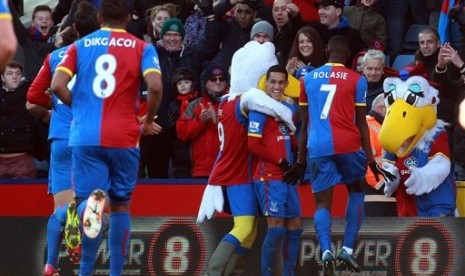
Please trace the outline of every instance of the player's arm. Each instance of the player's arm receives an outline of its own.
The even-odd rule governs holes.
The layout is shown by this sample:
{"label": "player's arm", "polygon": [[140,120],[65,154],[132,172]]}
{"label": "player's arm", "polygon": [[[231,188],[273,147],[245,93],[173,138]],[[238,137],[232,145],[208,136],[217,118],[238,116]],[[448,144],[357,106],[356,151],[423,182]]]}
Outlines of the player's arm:
{"label": "player's arm", "polygon": [[50,86],[53,93],[57,95],[57,96],[63,103],[68,105],[71,106],[72,95],[67,85],[70,81],[71,77],[68,72],[63,71],[65,70],[60,70],[60,68],[58,68],[55,73],[54,75]]}
{"label": "player's arm", "polygon": [[361,144],[362,148],[365,152],[367,158],[367,162],[370,163],[374,162],[374,160],[370,139],[370,135],[367,123],[366,122],[366,105],[356,105],[355,111],[356,113],[356,125],[360,132],[361,138]]}
{"label": "player's arm", "polygon": [[254,111],[250,111],[249,116],[248,139],[248,149],[250,153],[262,160],[272,164],[279,165],[283,158],[279,155],[277,151],[270,147],[263,144],[263,137],[264,127],[266,127],[266,121],[267,117],[265,114]]}
{"label": "player's arm", "polygon": [[51,96],[48,90],[51,84],[52,77],[50,65],[50,53],[45,60],[43,64],[36,77],[29,88],[27,95],[27,101],[31,104],[40,106],[47,109],[51,107]]}
{"label": "player's arm", "polygon": [[147,105],[147,115],[145,116],[144,127],[144,134],[154,134],[159,132],[161,130],[157,130],[154,128],[160,127],[154,123],[155,116],[157,112],[161,102],[163,90],[162,85],[162,81],[161,74],[158,72],[152,71],[144,74],[144,79],[147,84],[147,92],[148,92],[146,101]]}

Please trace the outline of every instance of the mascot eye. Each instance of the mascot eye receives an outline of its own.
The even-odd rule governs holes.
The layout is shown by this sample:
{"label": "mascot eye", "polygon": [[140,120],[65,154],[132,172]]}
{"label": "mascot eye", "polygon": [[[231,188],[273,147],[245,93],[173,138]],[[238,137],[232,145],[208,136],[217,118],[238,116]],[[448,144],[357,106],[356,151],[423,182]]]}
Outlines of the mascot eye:
{"label": "mascot eye", "polygon": [[424,93],[425,92],[421,91],[421,87],[417,84],[413,84],[411,85],[410,85],[406,94],[405,95],[405,101],[409,104],[413,106],[416,106],[420,98],[424,97]]}
{"label": "mascot eye", "polygon": [[387,89],[384,94],[385,98],[386,101],[389,106],[393,104],[396,99],[396,93],[395,95],[396,90],[396,86],[394,84],[390,84],[388,88]]}

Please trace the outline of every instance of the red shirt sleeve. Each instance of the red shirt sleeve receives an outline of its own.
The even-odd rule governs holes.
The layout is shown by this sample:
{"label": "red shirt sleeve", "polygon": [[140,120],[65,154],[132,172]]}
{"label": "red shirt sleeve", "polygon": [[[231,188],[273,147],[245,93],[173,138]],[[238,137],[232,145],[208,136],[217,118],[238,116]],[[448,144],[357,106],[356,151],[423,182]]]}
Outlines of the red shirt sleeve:
{"label": "red shirt sleeve", "polygon": [[50,53],[45,60],[38,74],[31,85],[29,89],[27,94],[27,98],[28,102],[47,108],[49,107],[51,97],[50,96],[47,91],[50,86],[52,78],[50,64]]}

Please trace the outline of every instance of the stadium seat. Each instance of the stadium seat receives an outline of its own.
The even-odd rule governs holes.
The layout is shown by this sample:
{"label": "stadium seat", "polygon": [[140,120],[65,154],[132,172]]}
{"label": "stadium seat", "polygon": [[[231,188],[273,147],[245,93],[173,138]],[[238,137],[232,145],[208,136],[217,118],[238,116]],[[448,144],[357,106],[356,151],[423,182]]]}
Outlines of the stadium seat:
{"label": "stadium seat", "polygon": [[413,65],[414,59],[414,55],[413,54],[409,55],[397,55],[393,63],[392,68],[399,70],[409,65]]}
{"label": "stadium seat", "polygon": [[417,24],[412,24],[409,28],[404,38],[404,42],[402,47],[403,49],[403,53],[406,54],[414,53],[415,51],[419,49],[418,36],[419,33],[423,30],[431,26],[427,25]]}

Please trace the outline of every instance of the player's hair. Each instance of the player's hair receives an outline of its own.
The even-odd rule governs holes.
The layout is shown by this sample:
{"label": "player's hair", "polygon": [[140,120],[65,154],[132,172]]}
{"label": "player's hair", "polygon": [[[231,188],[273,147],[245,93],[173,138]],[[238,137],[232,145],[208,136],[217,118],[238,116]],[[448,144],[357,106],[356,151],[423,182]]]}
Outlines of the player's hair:
{"label": "player's hair", "polygon": [[42,11],[46,11],[50,12],[51,15],[52,13],[52,9],[47,5],[37,5],[34,9],[32,15],[32,20],[36,19],[35,18],[36,13]]}
{"label": "player's hair", "polygon": [[89,2],[83,1],[79,3],[79,5],[75,14],[75,19],[74,17],[76,31],[78,32],[80,37],[85,36],[99,29],[100,27],[97,19],[98,15],[98,12]]}
{"label": "player's hair", "polygon": [[286,69],[283,65],[277,64],[272,66],[268,69],[266,76],[266,79],[268,79],[271,73],[274,72],[281,73],[285,74],[285,78],[287,82],[288,78],[288,73]]}
{"label": "player's hair", "polygon": [[367,60],[375,59],[379,59],[383,62],[383,66],[385,61],[385,56],[383,52],[380,50],[374,49],[370,49],[364,54],[363,58],[363,62],[365,65]]}
{"label": "player's hair", "polygon": [[109,23],[121,23],[128,19],[130,12],[130,6],[128,0],[103,0],[100,5],[100,15],[102,16],[104,23],[108,24]]}
{"label": "player's hair", "polygon": [[347,62],[350,57],[351,52],[348,39],[345,36],[341,35],[336,35],[332,37],[331,37],[328,43],[327,49],[328,53],[328,61],[331,62],[343,63],[344,64]]}
{"label": "player's hair", "polygon": [[438,33],[437,29],[436,29],[432,27],[428,27],[424,29],[419,32],[419,34],[433,34],[434,38],[435,36],[436,41],[439,41],[440,39],[439,33]]}

